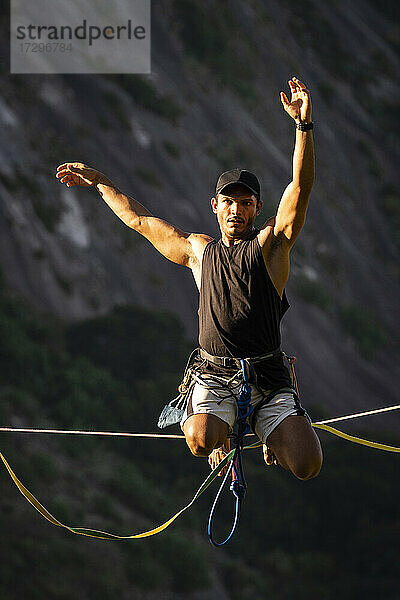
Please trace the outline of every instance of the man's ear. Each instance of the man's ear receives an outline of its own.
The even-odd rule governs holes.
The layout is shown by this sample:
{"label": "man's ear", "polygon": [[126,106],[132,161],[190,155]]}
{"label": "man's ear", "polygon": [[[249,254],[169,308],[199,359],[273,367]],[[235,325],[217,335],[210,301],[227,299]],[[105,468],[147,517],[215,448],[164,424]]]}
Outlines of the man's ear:
{"label": "man's ear", "polygon": [[260,216],[258,215],[260,214],[262,209],[263,203],[261,200],[258,200],[257,203],[256,212],[256,216]]}
{"label": "man's ear", "polygon": [[215,197],[212,197],[211,202],[212,209],[215,214],[217,213],[217,209],[218,201]]}

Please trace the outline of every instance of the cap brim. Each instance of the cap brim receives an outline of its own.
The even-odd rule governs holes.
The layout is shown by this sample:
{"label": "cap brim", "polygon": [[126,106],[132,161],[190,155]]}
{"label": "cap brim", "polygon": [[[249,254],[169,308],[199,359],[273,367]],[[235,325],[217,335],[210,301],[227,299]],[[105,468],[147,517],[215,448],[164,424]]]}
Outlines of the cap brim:
{"label": "cap brim", "polygon": [[231,182],[224,185],[220,188],[215,190],[217,194],[221,193],[227,188],[231,186],[238,185],[240,185],[247,188],[248,189],[257,197],[259,197],[259,193],[257,192],[252,188],[248,185],[240,181],[236,182]]}

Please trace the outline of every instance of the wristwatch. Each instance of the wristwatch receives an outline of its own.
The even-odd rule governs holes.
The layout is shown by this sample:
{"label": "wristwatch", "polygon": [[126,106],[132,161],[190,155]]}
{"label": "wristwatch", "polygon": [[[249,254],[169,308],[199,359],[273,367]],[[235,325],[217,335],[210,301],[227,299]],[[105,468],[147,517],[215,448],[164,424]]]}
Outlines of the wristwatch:
{"label": "wristwatch", "polygon": [[308,123],[301,122],[299,123],[295,123],[296,128],[300,130],[301,131],[308,131],[313,129],[314,124],[312,121]]}

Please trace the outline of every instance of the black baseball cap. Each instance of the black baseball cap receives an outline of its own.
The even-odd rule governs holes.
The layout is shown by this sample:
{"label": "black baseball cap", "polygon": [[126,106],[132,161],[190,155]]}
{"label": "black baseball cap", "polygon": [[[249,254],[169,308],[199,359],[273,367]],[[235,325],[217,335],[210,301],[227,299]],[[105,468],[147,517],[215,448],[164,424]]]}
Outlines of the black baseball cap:
{"label": "black baseball cap", "polygon": [[219,177],[216,184],[216,194],[222,193],[227,187],[233,184],[240,184],[245,186],[259,198],[261,189],[260,188],[260,184],[258,178],[251,172],[247,170],[237,168],[222,173]]}

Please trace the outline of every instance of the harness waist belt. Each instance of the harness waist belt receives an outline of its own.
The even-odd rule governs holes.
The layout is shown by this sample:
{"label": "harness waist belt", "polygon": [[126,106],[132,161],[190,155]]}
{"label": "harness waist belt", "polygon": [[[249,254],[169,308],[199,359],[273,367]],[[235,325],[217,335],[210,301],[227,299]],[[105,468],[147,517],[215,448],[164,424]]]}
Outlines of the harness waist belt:
{"label": "harness waist belt", "polygon": [[[241,359],[232,357],[227,357],[215,356],[210,354],[206,351],[200,347],[199,352],[201,357],[216,365],[226,367],[234,367],[241,368]],[[244,360],[249,363],[253,364],[272,358],[282,355],[282,351],[279,348],[266,354],[254,357],[245,358]]]}

